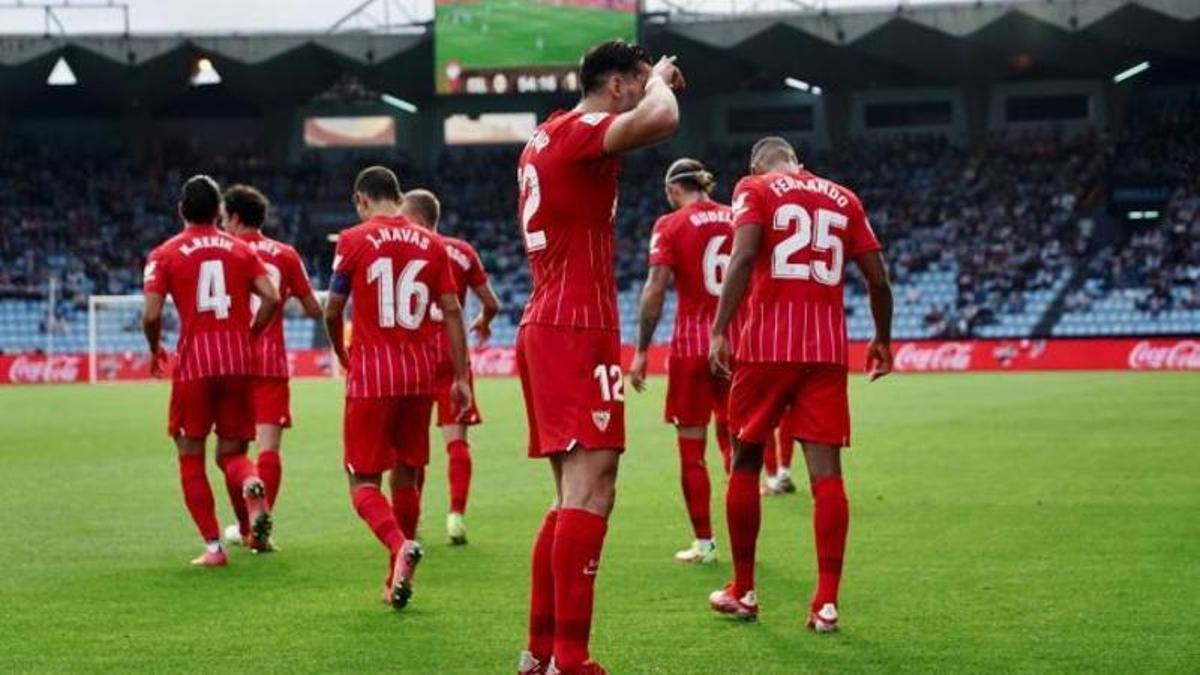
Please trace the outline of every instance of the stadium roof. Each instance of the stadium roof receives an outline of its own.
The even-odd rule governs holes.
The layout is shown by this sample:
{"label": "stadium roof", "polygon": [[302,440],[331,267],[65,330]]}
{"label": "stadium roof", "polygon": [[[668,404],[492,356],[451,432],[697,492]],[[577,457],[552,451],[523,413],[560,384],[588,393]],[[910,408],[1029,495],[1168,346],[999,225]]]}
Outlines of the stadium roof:
{"label": "stadium roof", "polygon": [[[924,85],[984,85],[990,82],[1030,79],[1104,78],[1146,59],[1153,65],[1143,81],[1196,80],[1200,70],[1200,3],[1192,0],[1093,0],[1073,3],[1049,2],[901,6],[897,8],[726,16],[686,13],[646,15],[642,37],[654,52],[677,54],[688,72],[704,74],[690,79],[693,93],[779,88],[786,75],[829,88]],[[305,103],[349,74],[371,89],[420,101],[433,97],[433,41],[430,33],[348,33],[199,36],[0,36],[0,109],[18,115],[106,114],[134,107],[154,113],[171,110],[217,108],[229,114]],[[199,92],[188,83],[202,57],[212,61],[222,83]],[[62,57],[78,82],[72,87],[48,87],[47,78]]]}

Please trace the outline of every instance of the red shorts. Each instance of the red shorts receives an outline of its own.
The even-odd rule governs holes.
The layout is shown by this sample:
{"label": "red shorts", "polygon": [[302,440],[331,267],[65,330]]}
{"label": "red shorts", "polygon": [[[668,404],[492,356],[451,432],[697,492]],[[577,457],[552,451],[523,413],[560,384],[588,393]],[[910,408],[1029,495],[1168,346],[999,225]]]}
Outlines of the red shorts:
{"label": "red shorts", "polygon": [[290,409],[290,393],[289,380],[283,377],[254,377],[253,386],[253,394],[256,425],[274,425],[289,429],[292,425],[292,421]]}
{"label": "red shorts", "polygon": [[671,357],[668,361],[668,379],[664,420],[677,426],[707,426],[711,418],[720,423],[727,419],[729,381],[712,373],[707,357]]}
{"label": "red shorts", "polygon": [[168,435],[172,437],[181,436],[189,438],[203,439],[215,428],[217,437],[229,439],[252,440],[255,436],[252,378],[248,376],[218,376],[192,380],[172,382],[169,410]]}
{"label": "red shorts", "polygon": [[347,472],[356,475],[379,475],[401,464],[415,468],[425,467],[429,461],[429,427],[434,400],[432,395],[373,398],[346,398],[343,425],[344,463]]}
{"label": "red shorts", "polygon": [[479,425],[482,421],[474,395],[473,376],[468,373],[468,382],[472,391],[472,404],[463,418],[459,419],[459,411],[450,398],[450,390],[454,380],[453,365],[448,363],[442,363],[437,366],[435,385],[436,390],[437,422],[438,427],[459,424],[470,426]]}
{"label": "red shorts", "polygon": [[764,442],[772,431],[782,423],[794,439],[846,447],[850,444],[850,420],[847,389],[847,370],[845,366],[821,363],[740,363],[735,367],[730,395],[730,421],[735,432],[742,441],[754,443]]}
{"label": "red shorts", "polygon": [[535,324],[521,326],[517,337],[516,358],[524,396],[529,428],[529,457],[535,458],[572,450],[576,448],[625,450],[624,392],[621,365],[620,337],[618,331]]}

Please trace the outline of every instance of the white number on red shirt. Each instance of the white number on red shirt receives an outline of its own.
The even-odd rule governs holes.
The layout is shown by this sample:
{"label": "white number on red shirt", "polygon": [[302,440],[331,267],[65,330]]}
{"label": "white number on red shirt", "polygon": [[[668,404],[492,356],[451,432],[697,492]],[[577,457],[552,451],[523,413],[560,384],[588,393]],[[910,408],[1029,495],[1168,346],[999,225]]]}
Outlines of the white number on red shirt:
{"label": "white number on red shirt", "polygon": [[226,290],[224,269],[222,260],[208,260],[201,263],[199,274],[197,292],[197,311],[202,312],[213,312],[216,318],[224,320],[228,318],[232,301]]}
{"label": "white number on red shirt", "polygon": [[368,267],[367,274],[368,283],[378,282],[378,304],[379,326],[385,328],[392,328],[398,326],[412,330],[419,328],[425,317],[429,304],[430,294],[428,286],[415,278],[429,262],[425,260],[415,260],[408,262],[397,279],[393,283],[393,266],[391,258],[379,258]]}
{"label": "white number on red shirt", "polygon": [[[830,229],[845,230],[849,219],[843,214],[825,209],[816,209],[816,229],[814,242],[813,220],[808,211],[799,205],[785,204],[776,211],[772,228],[781,231],[794,230],[792,234],[777,244],[772,253],[772,276],[781,279],[815,280],[824,285],[835,286],[841,283],[844,266],[843,242]],[[814,260],[810,263],[791,262],[791,258],[798,252],[810,246],[814,252],[830,252],[830,261]]]}
{"label": "white number on red shirt", "polygon": [[[272,284],[278,292],[281,288],[282,274],[278,267],[271,263],[264,262],[263,264],[267,272],[267,274]],[[256,315],[261,305],[261,299],[257,294],[252,294],[250,304],[251,314]]]}
{"label": "white number on red shirt", "polygon": [[721,247],[727,239],[727,235],[718,235],[709,239],[705,249],[703,260],[703,277],[706,290],[712,295],[718,297],[720,296],[727,269],[731,258],[730,254],[720,252]]}
{"label": "white number on red shirt", "polygon": [[541,196],[539,178],[535,167],[531,164],[527,164],[518,172],[519,190],[523,196],[522,223],[527,251],[531,252],[543,249],[547,247],[546,233],[542,231],[530,231],[529,226],[540,205]]}
{"label": "white number on red shirt", "polygon": [[609,365],[599,364],[594,370],[593,375],[599,383],[602,400],[606,402],[615,401],[624,402],[623,386],[623,378],[620,366],[616,364]]}

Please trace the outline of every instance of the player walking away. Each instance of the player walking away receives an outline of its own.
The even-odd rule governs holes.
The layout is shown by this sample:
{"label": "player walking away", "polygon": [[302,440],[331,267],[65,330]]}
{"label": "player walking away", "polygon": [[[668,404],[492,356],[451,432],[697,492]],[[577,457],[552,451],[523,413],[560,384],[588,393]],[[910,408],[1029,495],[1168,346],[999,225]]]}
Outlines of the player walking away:
{"label": "player walking away", "polygon": [[794,451],[794,438],[787,430],[787,417],[785,413],[784,422],[767,437],[764,450],[764,460],[765,480],[761,491],[764,496],[777,496],[796,493],[796,487],[791,477],[791,468]]}
{"label": "player walking away", "polygon": [[723,457],[730,449],[726,419],[728,380],[713,374],[708,364],[709,334],[733,241],[732,210],[708,198],[715,179],[697,159],[676,159],[665,175],[666,199],[676,211],[660,218],[655,224],[650,243],[650,268],[641,299],[637,350],[629,373],[635,390],[645,391],[647,353],[661,315],[667,288],[673,280],[679,298],[669,356],[665,421],[677,427],[683,494],[695,539],[690,547],[674,554],[678,562],[707,564],[718,561],[710,517],[710,483],[705,459],[706,433],[710,418],[716,420],[716,434]]}
{"label": "player walking away", "polygon": [[[256,468],[265,486],[268,505],[274,511],[282,479],[281,442],[283,429],[291,427],[289,372],[282,312],[277,313],[263,332],[253,339],[251,347],[253,402],[258,450]],[[226,231],[247,243],[262,261],[272,283],[280,294],[281,306],[292,296],[298,299],[306,316],[316,319],[322,315],[322,308],[312,288],[301,258],[295,249],[287,244],[264,236],[261,231],[269,206],[267,198],[255,188],[244,185],[233,185],[224,192]],[[238,523],[225,528],[225,542],[235,545],[250,545],[251,539],[248,516],[240,498],[240,488],[227,480],[226,485]],[[262,542],[266,551],[274,551],[273,541]]]}
{"label": "player walking away", "polygon": [[[363,222],[342,232],[338,240],[325,319],[331,345],[347,375],[343,433],[345,465],[354,509],[392,556],[382,599],[401,610],[411,598],[413,572],[422,555],[420,544],[405,535],[405,527],[415,527],[419,506],[418,478],[429,460],[428,432],[435,391],[435,365],[441,327],[428,319],[433,302],[442,310],[454,372],[451,398],[459,410],[469,410],[472,402],[467,376],[468,364],[460,308],[445,246],[435,233],[410,222],[401,215],[402,194],[395,173],[378,165],[359,172],[354,185],[354,204]],[[343,333],[343,314],[348,299],[352,299],[353,338],[347,353]],[[390,470],[395,510],[381,491],[382,475]]]}
{"label": "player walking away", "polygon": [[[170,399],[168,433],[175,440],[185,503],[207,547],[192,563],[209,568],[227,565],[227,557],[221,545],[213,495],[204,469],[205,440],[214,427],[218,438],[216,461],[248,515],[250,544],[256,550],[268,545],[271,529],[270,507],[266,488],[254,464],[246,456],[247,443],[255,436],[252,400],[253,340],[269,326],[281,301],[264,265],[249,246],[217,228],[222,199],[217,183],[207,176],[194,176],[184,184],[178,208],[186,228],[151,252],[145,267],[143,329],[152,356],[151,371],[158,378],[168,370],[168,355],[160,343],[165,296],[171,296],[179,313],[180,331]],[[251,294],[259,297],[259,305],[251,320]]]}
{"label": "player walking away", "polygon": [[[467,427],[480,424],[482,419],[474,399],[470,409],[463,411],[456,409],[450,397],[454,376],[453,365],[450,358],[448,338],[443,330],[440,342],[436,373],[437,423],[441,430],[448,457],[449,507],[446,525],[448,537],[452,545],[465,545],[467,541],[465,518],[472,468],[470,449],[467,433]],[[465,307],[467,290],[471,290],[480,301],[482,309],[469,328],[480,344],[491,336],[490,324],[500,310],[500,303],[491,286],[479,255],[471,245],[462,239],[445,236],[439,233],[445,245],[461,306]],[[413,222],[437,233],[440,216],[440,203],[435,195],[428,190],[419,189],[406,192],[401,214]],[[431,319],[441,321],[441,314],[431,311]],[[473,381],[468,370],[468,384],[473,388]]]}
{"label": "player walking away", "polygon": [[734,469],[727,489],[726,508],[735,572],[734,581],[709,596],[712,609],[749,620],[758,616],[754,577],[755,546],[759,530],[761,502],[757,484],[763,460],[764,442],[786,415],[790,434],[802,443],[814,501],[813,518],[819,580],[810,604],[809,627],[820,632],[837,629],[837,602],[849,513],[841,475],[840,448],[850,444],[850,424],[847,391],[847,342],[843,302],[844,262],[854,260],[866,279],[876,335],[868,347],[867,366],[872,381],[891,371],[890,331],[893,301],[883,258],[858,196],[846,188],[809,172],[801,166],[790,143],[773,136],[754,144],[750,165],[752,175],[740,181],[734,193],[735,235],[732,258],[713,327],[710,357],[715,371],[729,373],[729,346],[724,332],[745,299],[744,318],[730,396],[731,425],[735,433]]}
{"label": "player walking away", "polygon": [[557,494],[554,507],[546,514],[532,551],[532,576],[528,650],[522,654],[519,672],[604,673],[603,668],[589,659],[588,646],[593,606],[593,591],[609,514],[613,506],[619,456],[624,450],[624,400],[614,263],[615,215],[620,154],[665,140],[677,129],[679,112],[673,89],[683,87],[683,78],[671,59],[664,58],[654,65],[643,47],[614,40],[593,46],[583,57],[579,71],[583,98],[573,110],[557,112],[541,125],[523,151],[518,164],[519,208],[533,285],[517,339],[517,359],[530,430],[529,456],[549,458]]}

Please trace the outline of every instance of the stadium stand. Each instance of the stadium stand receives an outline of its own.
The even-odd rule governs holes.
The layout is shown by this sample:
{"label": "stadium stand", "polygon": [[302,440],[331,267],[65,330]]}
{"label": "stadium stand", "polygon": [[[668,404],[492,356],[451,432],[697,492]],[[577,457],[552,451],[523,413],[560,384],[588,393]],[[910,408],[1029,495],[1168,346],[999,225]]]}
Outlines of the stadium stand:
{"label": "stadium stand", "polygon": [[[1071,135],[1046,129],[995,134],[974,147],[960,147],[935,134],[859,139],[834,151],[801,150],[806,162],[816,170],[857,190],[870,210],[873,225],[887,244],[897,296],[896,337],[1027,337],[1040,325],[1056,336],[1200,332],[1200,192],[1194,170],[1198,148],[1194,103],[1135,114],[1115,140],[1096,130]],[[293,162],[275,164],[251,147],[209,157],[198,148],[166,145],[147,158],[89,156],[26,146],[0,160],[0,299],[0,351],[42,350],[48,343],[61,350],[86,350],[86,296],[138,292],[142,255],[178,225],[171,211],[172,191],[185,172],[205,171],[224,183],[239,181],[263,186],[276,205],[270,229],[299,247],[319,288],[333,250],[325,235],[353,221],[346,190],[356,169],[375,160],[397,167],[408,186],[427,185],[443,194],[445,231],[474,241],[508,310],[495,325],[495,342],[511,344],[529,286],[519,234],[512,223],[516,196],[510,174],[517,148],[445,148],[427,173],[403,155],[323,157],[310,153]],[[649,228],[664,208],[660,174],[673,156],[663,148],[639,154],[623,166],[623,200],[618,211],[620,302],[626,340],[632,337]],[[1105,182],[1148,174],[1167,176],[1180,186],[1161,217],[1101,248],[1092,244],[1093,214],[1103,210]],[[702,155],[719,176],[716,198],[727,200],[737,177],[744,173],[745,145],[710,146]],[[130,316],[114,316],[102,330],[113,350],[140,349],[138,328]],[[870,337],[870,320],[861,288],[848,290],[849,329],[853,338]],[[297,318],[289,323],[289,340],[306,347],[318,339],[314,324]],[[55,277],[58,298],[52,315],[47,308],[48,280]],[[55,183],[87,187],[70,193],[45,189]],[[675,307],[667,305],[663,325],[669,327]]]}

